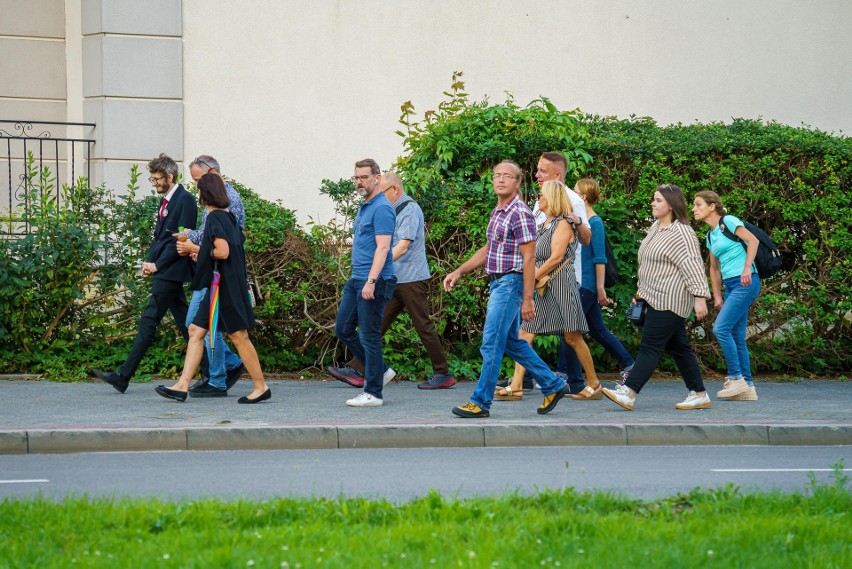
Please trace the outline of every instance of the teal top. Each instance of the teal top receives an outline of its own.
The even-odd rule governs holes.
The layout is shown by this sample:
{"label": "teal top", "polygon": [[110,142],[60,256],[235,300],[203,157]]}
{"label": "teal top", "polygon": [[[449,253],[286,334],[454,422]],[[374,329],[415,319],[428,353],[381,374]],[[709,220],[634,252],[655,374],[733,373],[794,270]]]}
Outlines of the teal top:
{"label": "teal top", "polygon": [[[708,248],[717,259],[720,265],[722,278],[724,280],[742,275],[747,256],[746,249],[741,242],[729,239],[722,231],[722,223],[707,233],[706,241]],[[735,234],[737,229],[743,226],[743,221],[732,215],[728,214],[723,217],[723,221],[730,232]],[[757,273],[756,267],[752,263],[752,273]]]}

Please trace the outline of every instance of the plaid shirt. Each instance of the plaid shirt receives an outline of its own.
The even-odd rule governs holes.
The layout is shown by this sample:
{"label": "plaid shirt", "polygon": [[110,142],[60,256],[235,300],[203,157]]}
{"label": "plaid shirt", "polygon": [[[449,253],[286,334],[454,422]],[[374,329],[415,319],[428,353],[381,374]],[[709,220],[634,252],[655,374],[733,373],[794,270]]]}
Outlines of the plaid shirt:
{"label": "plaid shirt", "polygon": [[520,245],[536,240],[536,230],[535,219],[527,205],[517,196],[503,208],[495,208],[491,215],[490,221],[487,229],[487,252],[485,270],[487,274],[514,272],[523,272],[524,261],[520,249]]}

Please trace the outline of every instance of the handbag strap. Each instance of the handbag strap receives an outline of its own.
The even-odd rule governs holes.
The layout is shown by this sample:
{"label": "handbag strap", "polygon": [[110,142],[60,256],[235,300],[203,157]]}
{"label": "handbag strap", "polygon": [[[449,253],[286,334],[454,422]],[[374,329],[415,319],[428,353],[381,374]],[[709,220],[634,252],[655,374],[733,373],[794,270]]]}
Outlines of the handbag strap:
{"label": "handbag strap", "polygon": [[548,275],[550,279],[552,279],[556,276],[566,267],[570,264],[573,259],[573,257],[569,257],[571,258],[566,259],[558,268],[554,270]]}

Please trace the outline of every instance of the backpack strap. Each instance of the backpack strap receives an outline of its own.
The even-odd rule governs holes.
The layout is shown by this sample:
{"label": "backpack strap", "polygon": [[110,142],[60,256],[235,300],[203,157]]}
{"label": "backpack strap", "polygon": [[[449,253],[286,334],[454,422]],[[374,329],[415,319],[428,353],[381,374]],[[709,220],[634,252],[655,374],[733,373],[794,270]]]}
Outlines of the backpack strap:
{"label": "backpack strap", "polygon": [[395,206],[395,212],[397,216],[411,203],[414,201],[412,200],[407,200]]}
{"label": "backpack strap", "polygon": [[724,215],[720,217],[719,224],[722,232],[726,237],[733,241],[740,242],[738,243],[744,244],[743,240],[741,239],[732,232],[730,230],[724,223],[725,216]]}

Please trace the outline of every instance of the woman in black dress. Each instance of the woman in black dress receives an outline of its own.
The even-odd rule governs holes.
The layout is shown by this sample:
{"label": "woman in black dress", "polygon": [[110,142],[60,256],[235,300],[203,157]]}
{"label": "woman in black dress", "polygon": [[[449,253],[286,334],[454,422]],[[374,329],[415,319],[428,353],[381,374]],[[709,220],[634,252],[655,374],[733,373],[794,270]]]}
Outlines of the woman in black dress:
{"label": "woman in black dress", "polygon": [[244,237],[233,214],[226,209],[230,204],[222,178],[213,172],[201,177],[197,183],[200,204],[207,207],[208,214],[203,241],[198,257],[197,271],[190,288],[194,290],[209,288],[189,329],[189,342],[183,372],[178,382],[169,388],[159,385],[155,391],[163,397],[185,402],[190,383],[200,362],[204,348],[203,342],[209,326],[211,284],[215,266],[220,274],[219,295],[219,329],[228,334],[253,381],[253,391],[247,396],[239,398],[238,402],[251,404],[269,399],[272,393],[265,381],[256,351],[249,338],[247,330],[255,327],[254,313],[249,300],[247,285],[245,255],[243,247]]}

